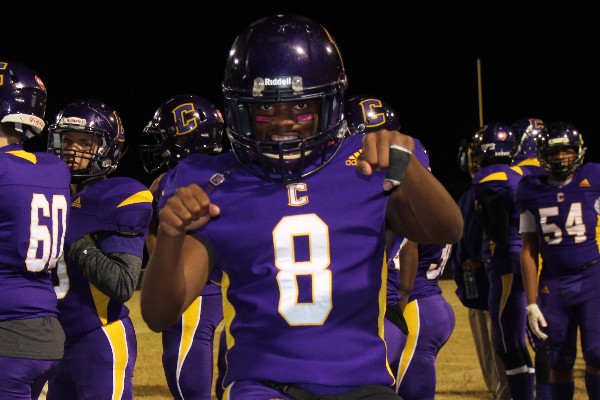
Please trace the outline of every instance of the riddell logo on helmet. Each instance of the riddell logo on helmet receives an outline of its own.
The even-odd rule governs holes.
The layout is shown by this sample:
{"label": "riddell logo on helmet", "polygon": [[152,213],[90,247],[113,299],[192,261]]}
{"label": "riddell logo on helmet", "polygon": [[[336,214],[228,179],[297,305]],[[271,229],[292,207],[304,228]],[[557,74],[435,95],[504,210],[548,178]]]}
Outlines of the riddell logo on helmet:
{"label": "riddell logo on helmet", "polygon": [[88,122],[84,119],[76,117],[65,117],[60,119],[59,124],[60,125],[73,125],[86,126]]}
{"label": "riddell logo on helmet", "polygon": [[292,78],[290,77],[287,77],[283,78],[265,78],[264,81],[265,86],[285,86],[283,85],[291,86],[292,82]]}

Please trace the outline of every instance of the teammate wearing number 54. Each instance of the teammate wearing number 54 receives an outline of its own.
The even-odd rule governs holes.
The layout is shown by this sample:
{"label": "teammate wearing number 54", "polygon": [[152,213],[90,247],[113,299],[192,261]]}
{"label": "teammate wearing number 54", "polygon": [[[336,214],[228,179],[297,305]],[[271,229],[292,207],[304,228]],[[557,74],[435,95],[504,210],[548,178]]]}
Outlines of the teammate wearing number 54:
{"label": "teammate wearing number 54", "polygon": [[[598,341],[600,322],[596,315],[600,306],[600,293],[597,288],[600,277],[600,259],[597,228],[600,209],[600,163],[583,163],[586,150],[581,133],[571,124],[564,122],[553,122],[540,132],[536,140],[537,155],[541,165],[548,174],[537,174],[524,177],[519,184],[516,195],[521,211],[520,230],[522,239],[521,266],[527,300],[527,310],[530,327],[537,337],[547,341],[550,361],[550,388],[553,399],[573,399],[575,389],[573,369],[577,353],[577,340],[579,328],[583,355],[586,364],[585,381],[588,397],[592,399],[600,399],[600,347]],[[538,285],[536,262],[540,253],[543,261]]]}
{"label": "teammate wearing number 54", "polygon": [[[223,269],[222,285],[227,346],[224,399],[293,399],[297,393],[323,395],[351,392],[356,399],[379,393],[381,399],[398,399],[393,389],[394,378],[387,362],[383,330],[387,265],[383,265],[386,227],[418,242],[455,243],[462,234],[461,213],[446,189],[412,156],[413,139],[396,131],[381,131],[361,136],[348,136],[342,112],[347,79],[340,53],[330,34],[318,22],[296,15],[273,15],[252,23],[235,41],[229,53],[223,84],[225,120],[233,151],[215,156],[189,155],[172,173],[161,198],[157,241],[142,282],[141,305],[142,316],[151,329],[158,332],[172,325],[203,289],[215,264]],[[392,144],[400,146],[393,154],[394,166],[389,182],[384,182]],[[400,183],[391,193],[384,190]]]}
{"label": "teammate wearing number 54", "polygon": [[152,196],[142,183],[127,177],[106,178],[115,169],[124,151],[124,131],[119,115],[108,104],[92,99],[81,99],[68,104],[57,115],[56,122],[49,127],[48,150],[59,156],[71,171],[72,212],[66,236],[64,260],[60,260],[56,271],[55,286],[61,322],[66,334],[65,353],[56,372],[48,382],[47,400],[80,399],[133,400],[133,373],[137,350],[134,328],[125,303],[134,293],[141,269],[145,236],[152,213]]}
{"label": "teammate wearing number 54", "polygon": [[15,399],[38,398],[46,381],[55,369],[63,355],[65,336],[58,320],[57,302],[49,270],[55,267],[58,259],[62,256],[65,231],[70,207],[69,172],[63,162],[50,154],[25,152],[22,143],[25,137],[39,134],[43,128],[47,96],[45,87],[40,78],[27,67],[15,62],[0,61],[0,185],[2,193],[0,197],[0,285],[0,383],[0,399]]}

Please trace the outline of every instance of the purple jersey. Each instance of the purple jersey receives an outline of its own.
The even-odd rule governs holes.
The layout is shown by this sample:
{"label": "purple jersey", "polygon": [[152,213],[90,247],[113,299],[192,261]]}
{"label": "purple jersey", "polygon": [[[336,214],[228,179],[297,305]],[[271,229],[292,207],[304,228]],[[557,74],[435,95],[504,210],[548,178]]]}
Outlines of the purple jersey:
{"label": "purple jersey", "polygon": [[[509,224],[508,241],[506,246],[496,246],[488,237],[484,230],[483,235],[482,259],[486,262],[486,268],[493,265],[497,267],[502,264],[502,271],[498,270],[497,273],[503,274],[512,272],[520,274],[520,269],[517,271],[511,269],[511,262],[505,261],[510,259],[510,254],[520,253],[521,245],[521,238],[519,232],[519,225],[520,213],[518,208],[515,203],[515,194],[517,186],[522,177],[520,168],[512,168],[503,164],[493,164],[482,169],[476,173],[473,179],[473,190],[475,199],[488,192],[500,195],[504,206],[508,213]],[[493,258],[495,261],[490,263]]]}
{"label": "purple jersey", "polygon": [[409,297],[409,301],[426,297],[437,294],[443,293],[438,282],[443,273],[445,267],[451,253],[452,245],[418,244],[418,267],[413,289]]}
{"label": "purple jersey", "polygon": [[0,148],[0,184],[3,188],[0,206],[0,282],[0,321],[42,317],[58,317],[57,302],[49,270],[54,268],[63,252],[63,244],[70,206],[70,173],[63,161],[51,154],[26,152],[21,145],[8,145]]}
{"label": "purple jersey", "polygon": [[525,176],[519,185],[517,193],[517,200],[520,207],[531,212],[535,216],[537,234],[540,238],[540,250],[543,262],[541,276],[548,277],[578,274],[583,266],[589,263],[596,262],[600,259],[597,236],[598,216],[600,209],[600,163],[587,163],[578,170],[570,182],[562,187],[558,187],[548,184],[548,176]]}
{"label": "purple jersey", "polygon": [[218,172],[225,177],[223,182],[210,188],[210,199],[221,208],[221,214],[195,233],[204,238],[214,249],[217,263],[223,270],[222,286],[228,348],[228,368],[224,380],[224,385],[243,380],[265,380],[335,386],[357,386],[365,384],[392,385],[393,378],[386,359],[386,349],[383,337],[387,267],[385,263],[385,212],[388,196],[381,190],[385,172],[378,171],[369,177],[360,174],[355,167],[362,145],[362,135],[347,137],[335,158],[323,169],[295,183],[268,182],[255,176],[242,167],[231,152],[215,156],[191,155],[180,163],[166,186],[162,202],[178,187],[194,183],[206,188],[210,178]]}
{"label": "purple jersey", "polygon": [[[86,234],[98,233],[96,245],[103,254],[108,254],[118,252],[131,254],[142,258],[145,234],[149,223],[152,211],[152,194],[139,182],[131,178],[115,177],[94,182],[87,186],[72,198],[71,210],[66,243],[72,243]],[[112,299],[101,292],[87,280],[78,266],[66,256],[60,261],[57,270],[58,285],[54,287],[59,300],[60,320],[68,338],[90,332],[129,315],[129,310],[123,303]]]}

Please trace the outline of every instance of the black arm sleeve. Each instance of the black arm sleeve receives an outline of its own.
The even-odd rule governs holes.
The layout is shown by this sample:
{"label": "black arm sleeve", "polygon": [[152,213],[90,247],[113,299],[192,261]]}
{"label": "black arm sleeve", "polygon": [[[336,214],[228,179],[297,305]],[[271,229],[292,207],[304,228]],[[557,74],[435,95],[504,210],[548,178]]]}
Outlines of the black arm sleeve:
{"label": "black arm sleeve", "polygon": [[82,237],[71,245],[68,251],[68,257],[77,263],[86,278],[104,294],[120,302],[127,302],[133,295],[140,275],[142,263],[142,259],[136,256],[125,253],[112,253],[105,255],[90,241],[86,237]]}
{"label": "black arm sleeve", "polygon": [[488,193],[478,197],[476,204],[476,214],[479,222],[489,238],[498,245],[502,246],[507,244],[509,231],[509,216],[507,208],[500,194],[494,193]]}

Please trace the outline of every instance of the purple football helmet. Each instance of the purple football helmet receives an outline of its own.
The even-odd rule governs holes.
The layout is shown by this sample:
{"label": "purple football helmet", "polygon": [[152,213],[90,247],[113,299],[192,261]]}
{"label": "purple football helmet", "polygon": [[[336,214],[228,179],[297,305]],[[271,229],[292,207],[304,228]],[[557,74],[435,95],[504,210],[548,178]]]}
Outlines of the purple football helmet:
{"label": "purple football helmet", "polygon": [[385,102],[381,99],[366,95],[353,96],[346,100],[345,108],[344,112],[350,134],[363,134],[381,129],[396,130],[400,130],[400,123],[397,115],[393,109]]}
{"label": "purple football helmet", "polygon": [[144,141],[140,146],[140,152],[144,169],[149,173],[156,173],[163,169],[173,168],[178,162],[190,154],[199,152],[208,154],[221,152],[224,122],[221,112],[214,104],[199,96],[188,94],[174,96],[164,102],[156,111],[153,118],[144,129],[142,137]]}
{"label": "purple football helmet", "polygon": [[537,154],[535,142],[538,135],[544,127],[544,123],[541,119],[533,118],[523,118],[514,122],[512,126],[513,133],[519,142],[519,147],[517,153],[530,157],[535,157]]}
{"label": "purple football helmet", "polygon": [[[555,177],[562,179],[567,177],[578,170],[583,163],[586,150],[582,135],[572,124],[561,121],[550,123],[541,131],[536,140],[537,154],[540,165],[549,173]],[[575,149],[575,157],[550,160],[548,156],[556,152],[565,147]]]}
{"label": "purple football helmet", "polygon": [[91,161],[85,169],[76,169],[71,166],[71,174],[73,182],[77,183],[91,177],[97,177],[107,175],[115,170],[125,151],[124,144],[125,139],[122,122],[116,111],[106,104],[100,101],[92,99],[81,99],[69,104],[60,111],[56,117],[56,123],[49,125],[48,144],[48,152],[52,152],[64,160],[74,157],[75,151],[63,145],[63,133],[69,132],[86,133],[98,139],[99,143],[97,151],[76,150],[77,154]]}
{"label": "purple football helmet", "polygon": [[[227,131],[233,151],[240,162],[255,175],[268,180],[285,182],[297,180],[316,172],[332,159],[345,135],[346,127],[343,115],[344,94],[347,82],[343,61],[336,43],[324,27],[305,17],[285,14],[269,16],[254,22],[237,37],[229,53],[222,88],[225,100],[224,108]],[[320,100],[319,125],[314,136],[283,141],[271,140],[259,141],[253,132],[249,109],[251,104],[271,104],[289,102],[311,101],[315,99]]]}
{"label": "purple football helmet", "polygon": [[513,133],[509,126],[498,122],[491,122],[480,127],[473,137],[471,143],[471,155],[473,162],[477,168],[482,168],[489,165],[496,164],[510,164],[512,161],[518,149],[518,140]]}
{"label": "purple football helmet", "polygon": [[0,61],[0,122],[5,123],[14,123],[17,130],[23,132],[26,136],[37,135],[42,131],[45,125],[44,117],[46,109],[47,97],[47,92],[44,84],[37,74],[25,66],[15,62]]}

